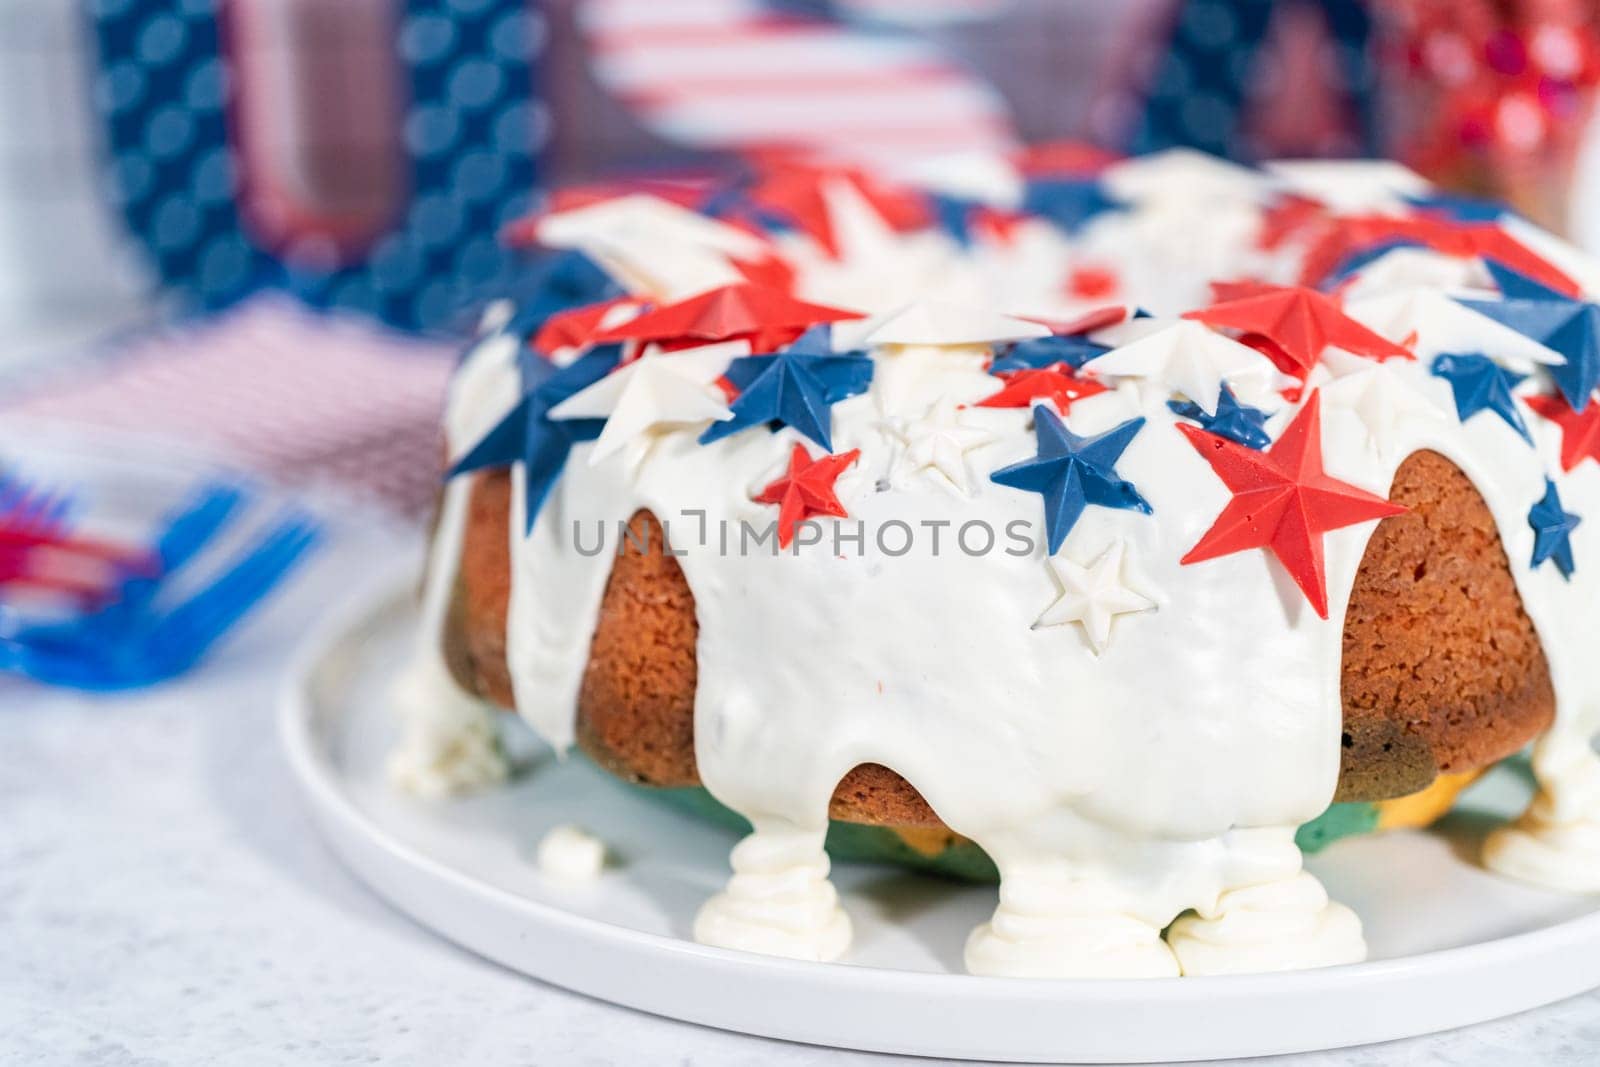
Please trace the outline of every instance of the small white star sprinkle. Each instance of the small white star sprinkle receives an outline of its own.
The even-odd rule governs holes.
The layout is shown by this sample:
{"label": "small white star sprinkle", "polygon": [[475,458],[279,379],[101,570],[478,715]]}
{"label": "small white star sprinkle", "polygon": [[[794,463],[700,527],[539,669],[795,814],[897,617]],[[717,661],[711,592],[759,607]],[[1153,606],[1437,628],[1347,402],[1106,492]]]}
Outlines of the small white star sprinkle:
{"label": "small white star sprinkle", "polygon": [[1380,456],[1390,455],[1400,445],[1402,427],[1420,422],[1435,422],[1443,418],[1444,413],[1424,395],[1402,381],[1394,368],[1353,357],[1345,357],[1352,363],[1360,363],[1363,368],[1341,376],[1321,387],[1322,395],[1329,406],[1349,409],[1360,419],[1366,433],[1366,445]]}
{"label": "small white star sprinkle", "polygon": [[1109,646],[1113,624],[1116,616],[1153,610],[1157,602],[1129,585],[1124,572],[1127,553],[1126,543],[1119,541],[1114,543],[1086,568],[1062,556],[1051,556],[1047,561],[1060,589],[1060,595],[1039,617],[1032,626],[1036,629],[1079,623],[1090,646],[1097,655]]}
{"label": "small white star sprinkle", "polygon": [[864,340],[873,345],[948,346],[986,345],[1007,341],[1049,336],[1048,327],[985,308],[967,306],[936,299],[922,299],[914,302],[885,317]]}
{"label": "small white star sprinkle", "polygon": [[970,475],[965,458],[965,452],[994,440],[994,434],[985,429],[963,422],[952,401],[945,399],[935,404],[922,419],[911,423],[896,431],[906,445],[900,460],[901,469],[914,473],[925,471],[942,477],[936,478],[964,494],[971,493]]}
{"label": "small white star sprinkle", "polygon": [[1146,403],[1164,403],[1175,391],[1190,398],[1209,414],[1215,412],[1223,382],[1227,382],[1241,402],[1259,407],[1271,397],[1279,374],[1270,361],[1260,353],[1195,321],[1180,320],[1088,362],[1083,369],[1101,376],[1139,378]]}

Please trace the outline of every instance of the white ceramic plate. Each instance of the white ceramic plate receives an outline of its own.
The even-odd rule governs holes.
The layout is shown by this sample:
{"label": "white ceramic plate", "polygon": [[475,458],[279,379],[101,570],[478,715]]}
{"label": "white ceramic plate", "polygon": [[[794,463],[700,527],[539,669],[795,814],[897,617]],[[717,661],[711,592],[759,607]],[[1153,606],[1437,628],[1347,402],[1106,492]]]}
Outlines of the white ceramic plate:
{"label": "white ceramic plate", "polygon": [[[435,805],[395,794],[384,782],[383,760],[397,733],[386,690],[407,653],[414,616],[399,585],[311,640],[284,694],[281,725],[290,762],[329,841],[356,873],[393,904],[454,942],[518,971],[618,1004],[722,1028],[822,1045],[937,1056],[1062,1062],[1175,1060],[1272,1054],[1361,1044],[1451,1028],[1523,1010],[1600,985],[1600,901],[1533,889],[1497,878],[1474,865],[1475,847],[1488,826],[1520,806],[1529,790],[1512,772],[1498,772],[1473,789],[1439,831],[1371,836],[1337,843],[1310,863],[1332,892],[1363,915],[1373,959],[1361,965],[1279,975],[1134,981],[1051,981],[975,978],[959,973],[963,938],[993,908],[993,889],[959,886],[886,868],[838,865],[834,876],[858,931],[847,965],[806,964],[698,946],[688,939],[693,913],[723,880],[731,835],[630,792],[580,760],[558,762],[513,725],[507,739],[532,767],[508,788]],[[605,839],[614,859],[599,882],[575,888],[543,880],[530,857],[545,829],[575,820]]]}

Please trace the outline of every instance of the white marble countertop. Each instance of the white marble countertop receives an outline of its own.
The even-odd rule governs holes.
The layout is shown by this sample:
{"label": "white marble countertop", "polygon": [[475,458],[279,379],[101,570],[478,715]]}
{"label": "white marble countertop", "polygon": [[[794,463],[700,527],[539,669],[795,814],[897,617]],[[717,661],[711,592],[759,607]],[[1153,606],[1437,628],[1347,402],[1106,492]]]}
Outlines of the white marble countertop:
{"label": "white marble countertop", "polygon": [[[325,554],[200,672],[176,684],[131,696],[99,698],[52,692],[0,677],[0,1064],[477,1064],[818,1064],[910,1061],[759,1040],[640,1014],[532,981],[454,948],[396,913],[344,871],[317,837],[288,776],[272,727],[276,686],[296,638],[372,556],[371,545],[344,541]],[[1600,1051],[1599,992],[1506,1020],[1433,1037],[1300,1058],[1316,1065],[1590,1064]]]}

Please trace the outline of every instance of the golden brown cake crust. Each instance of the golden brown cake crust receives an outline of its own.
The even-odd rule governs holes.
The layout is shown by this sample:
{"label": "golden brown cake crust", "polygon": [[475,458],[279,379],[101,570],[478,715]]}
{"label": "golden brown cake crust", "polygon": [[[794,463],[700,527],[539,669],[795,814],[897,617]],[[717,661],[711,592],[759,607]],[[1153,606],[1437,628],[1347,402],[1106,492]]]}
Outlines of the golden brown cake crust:
{"label": "golden brown cake crust", "polygon": [[[1343,672],[1345,733],[1337,800],[1377,800],[1406,795],[1427,787],[1439,773],[1471,772],[1514,752],[1550,724],[1555,702],[1542,649],[1521,603],[1489,510],[1464,474],[1435,452],[1410,456],[1397,474],[1390,498],[1412,510],[1381,522],[1359,570],[1345,626]],[[643,511],[632,518],[636,531],[650,530],[648,553],[626,539],[606,587],[579,698],[577,738],[584,751],[612,773],[636,782],[665,786],[698,785],[693,743],[697,624],[693,596],[676,561],[660,551],[662,539],[654,517]],[[475,476],[460,570],[445,640],[447,660],[462,686],[506,708],[512,705],[504,638],[509,585],[509,476],[503,471]],[[913,786],[885,766],[867,764],[848,772],[834,793],[830,814],[846,821],[896,826],[939,826],[938,818]]]}
{"label": "golden brown cake crust", "polygon": [[1397,473],[1390,497],[1411,510],[1383,521],[1372,538],[1357,577],[1345,623],[1342,689],[1346,732],[1338,799],[1381,799],[1413,792],[1428,785],[1438,773],[1460,773],[1482,768],[1517,751],[1553,721],[1555,702],[1544,651],[1522,604],[1490,511],[1467,477],[1447,459],[1430,451],[1410,456]]}

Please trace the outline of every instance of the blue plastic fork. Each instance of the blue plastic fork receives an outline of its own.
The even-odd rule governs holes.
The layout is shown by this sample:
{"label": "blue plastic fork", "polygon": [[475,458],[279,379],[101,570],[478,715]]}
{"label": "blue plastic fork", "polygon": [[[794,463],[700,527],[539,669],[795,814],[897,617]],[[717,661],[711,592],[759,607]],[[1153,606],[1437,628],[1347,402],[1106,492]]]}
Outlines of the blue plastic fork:
{"label": "blue plastic fork", "polygon": [[58,646],[69,653],[84,643],[103,644],[118,641],[126,628],[144,623],[143,609],[156,594],[163,582],[201,552],[227,525],[245,497],[239,487],[215,482],[199,489],[192,500],[166,520],[155,537],[151,551],[156,566],[153,573],[127,577],[111,591],[105,604],[95,611],[58,623],[31,627],[28,632],[29,644]]}
{"label": "blue plastic fork", "polygon": [[[133,611],[116,626],[117,635],[80,630],[78,639],[67,639],[66,627],[51,627],[52,633],[22,632],[0,641],[0,668],[48,684],[95,691],[114,691],[147,686],[171,678],[192,666],[228,631],[282,582],[319,538],[317,523],[302,515],[289,515],[277,522],[250,547],[240,553],[223,574],[179,604],[163,612],[147,607]],[[104,642],[94,637],[113,637]]]}

